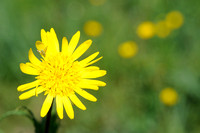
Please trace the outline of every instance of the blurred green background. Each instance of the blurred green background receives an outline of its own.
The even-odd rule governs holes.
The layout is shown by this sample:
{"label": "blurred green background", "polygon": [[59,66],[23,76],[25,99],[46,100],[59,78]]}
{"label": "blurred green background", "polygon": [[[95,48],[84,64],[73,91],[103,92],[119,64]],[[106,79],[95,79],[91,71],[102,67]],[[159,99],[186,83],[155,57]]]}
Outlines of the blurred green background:
{"label": "blurred green background", "polygon": [[[83,111],[74,106],[75,114],[75,120],[70,120],[65,113],[64,119],[60,121],[61,125],[58,133],[154,133],[200,133],[200,119],[199,115],[200,109],[200,40],[199,29],[200,19],[199,15],[200,11],[200,1],[196,0],[184,0],[180,1],[176,0],[99,0],[45,0],[41,1],[33,0],[1,0],[0,3],[0,103],[0,115],[8,111],[23,105],[31,109],[36,117],[40,119],[39,113],[44,99],[43,94],[21,102],[18,97],[21,93],[17,92],[17,86],[32,81],[34,77],[22,73],[19,68],[19,63],[28,61],[28,50],[32,47],[36,54],[35,41],[40,40],[40,30],[44,29],[48,32],[52,26],[55,29],[60,43],[63,36],[66,36],[69,40],[76,31],[81,30],[81,38],[79,44],[88,39],[93,39],[93,44],[83,57],[98,51],[104,58],[96,64],[102,69],[107,70],[107,75],[100,79],[106,82],[107,86],[102,88],[98,91],[89,91],[99,99],[96,103],[90,102],[82,98],[81,99],[88,109]],[[172,31],[166,38],[160,38],[157,36],[147,39],[141,39],[137,34],[137,28],[140,23],[147,21],[154,23],[164,19],[167,13],[175,10],[178,11],[183,15],[184,21],[181,27]],[[5,133],[33,133],[34,129],[33,125],[27,118],[20,116],[10,116],[0,122],[0,132]],[[134,41],[138,48],[138,52],[132,57],[127,59],[120,56],[118,52],[119,45],[127,41]],[[160,94],[163,89],[168,87],[173,88],[177,96],[177,101],[171,106],[164,104],[160,98]],[[101,24],[102,32],[97,36],[90,36],[84,30],[85,23],[90,20],[94,20]]]}

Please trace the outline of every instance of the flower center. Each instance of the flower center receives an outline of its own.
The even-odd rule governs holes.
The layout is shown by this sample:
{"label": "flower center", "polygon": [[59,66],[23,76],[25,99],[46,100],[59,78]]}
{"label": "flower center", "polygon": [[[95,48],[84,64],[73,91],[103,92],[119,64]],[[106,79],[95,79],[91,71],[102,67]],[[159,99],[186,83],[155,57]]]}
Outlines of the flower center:
{"label": "flower center", "polygon": [[46,92],[46,93],[50,93],[55,96],[58,95],[63,95],[67,96],[71,93],[74,93],[74,87],[75,89],[80,80],[80,72],[81,68],[78,61],[75,61],[75,62],[70,58],[66,56],[61,53],[58,53],[58,54],[54,56],[49,58],[44,58],[46,59],[42,61],[41,67],[41,71],[39,75],[40,76],[35,77],[40,81],[41,86],[45,88]]}

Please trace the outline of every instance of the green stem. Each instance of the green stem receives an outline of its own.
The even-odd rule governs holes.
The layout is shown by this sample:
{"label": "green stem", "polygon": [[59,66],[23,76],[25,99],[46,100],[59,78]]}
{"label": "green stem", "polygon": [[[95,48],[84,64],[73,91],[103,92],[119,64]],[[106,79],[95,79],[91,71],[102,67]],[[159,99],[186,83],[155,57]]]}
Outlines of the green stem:
{"label": "green stem", "polygon": [[47,114],[45,126],[45,133],[49,133],[50,124],[51,118],[51,113],[53,105],[53,102]]}

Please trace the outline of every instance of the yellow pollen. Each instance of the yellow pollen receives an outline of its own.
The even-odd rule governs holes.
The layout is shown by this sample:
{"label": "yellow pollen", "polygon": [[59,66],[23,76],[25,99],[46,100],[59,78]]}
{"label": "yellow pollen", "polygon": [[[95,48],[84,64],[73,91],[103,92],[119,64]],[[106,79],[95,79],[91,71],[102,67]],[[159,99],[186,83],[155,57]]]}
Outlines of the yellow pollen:
{"label": "yellow pollen", "polygon": [[65,55],[61,54],[63,53],[58,53],[58,55],[53,56],[53,57],[42,60],[41,67],[42,68],[40,73],[39,76],[35,77],[40,81],[41,86],[45,88],[46,93],[51,93],[54,97],[57,95],[67,96],[71,93],[74,93],[74,89],[75,89],[80,80],[80,70],[81,68],[78,61],[73,62],[73,60]]}

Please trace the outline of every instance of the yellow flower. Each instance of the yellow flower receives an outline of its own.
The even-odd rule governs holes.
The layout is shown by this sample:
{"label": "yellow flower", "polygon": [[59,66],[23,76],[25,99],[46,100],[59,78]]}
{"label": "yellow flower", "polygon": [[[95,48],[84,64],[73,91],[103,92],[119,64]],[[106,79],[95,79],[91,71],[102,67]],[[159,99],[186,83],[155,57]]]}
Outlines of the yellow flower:
{"label": "yellow flower", "polygon": [[155,33],[155,27],[153,23],[151,22],[147,22],[149,21],[145,22],[144,22],[139,25],[137,29],[137,33],[140,38],[144,39],[148,39],[153,37]]}
{"label": "yellow flower", "polygon": [[131,41],[126,41],[128,42],[125,42],[121,44],[120,45],[118,48],[119,55],[124,58],[130,58],[134,56],[138,51],[138,47],[135,42]]}
{"label": "yellow flower", "polygon": [[102,57],[95,59],[100,52],[97,52],[84,59],[80,61],[77,60],[90,46],[92,42],[91,40],[84,41],[78,48],[77,45],[80,37],[80,33],[79,31],[73,36],[71,40],[68,45],[67,37],[63,37],[62,42],[62,51],[60,51],[59,43],[55,32],[53,28],[51,28],[50,32],[45,32],[45,30],[41,30],[41,41],[36,41],[36,46],[42,57],[41,59],[38,59],[30,48],[28,56],[30,62],[20,64],[20,68],[22,72],[31,75],[36,75],[35,81],[25,84],[21,85],[16,89],[19,91],[27,91],[22,94],[18,97],[21,100],[27,99],[33,96],[36,96],[44,91],[44,95],[47,95],[45,100],[42,106],[40,115],[43,117],[47,114],[52,104],[54,97],[56,101],[56,105],[57,113],[60,119],[63,119],[63,105],[69,118],[74,119],[74,112],[72,106],[72,102],[78,107],[83,110],[87,109],[86,108],[76,95],[76,93],[88,100],[95,102],[97,99],[86,91],[85,89],[99,90],[99,86],[104,86],[107,84],[98,80],[92,79],[104,76],[107,72],[105,70],[101,70],[96,66],[90,66],[94,63],[101,59]]}
{"label": "yellow flower", "polygon": [[160,98],[161,102],[162,102],[167,105],[170,106],[172,106],[177,103],[178,97],[178,95],[176,91],[172,88],[166,88],[162,90],[160,94]]}
{"label": "yellow flower", "polygon": [[169,35],[171,31],[168,27],[165,21],[160,21],[156,24],[155,28],[156,26],[156,35],[161,38],[165,38],[166,37]]}
{"label": "yellow flower", "polygon": [[89,0],[92,5],[97,6],[103,5],[106,1],[107,0]]}
{"label": "yellow flower", "polygon": [[182,16],[181,12],[177,11],[171,11],[173,12],[169,12],[166,17],[166,22],[167,26],[171,29],[176,29],[182,26],[183,24],[184,19],[183,18],[183,14]]}
{"label": "yellow flower", "polygon": [[87,21],[84,25],[84,31],[87,35],[96,37],[100,35],[101,35],[103,29],[102,25],[98,22],[93,20],[89,21]]}

